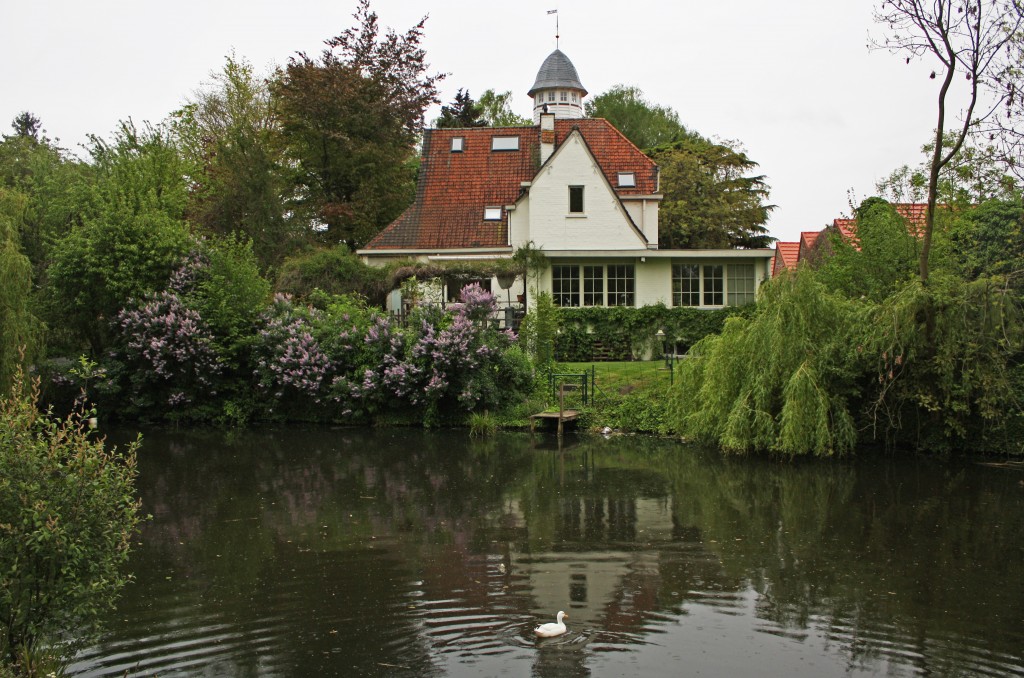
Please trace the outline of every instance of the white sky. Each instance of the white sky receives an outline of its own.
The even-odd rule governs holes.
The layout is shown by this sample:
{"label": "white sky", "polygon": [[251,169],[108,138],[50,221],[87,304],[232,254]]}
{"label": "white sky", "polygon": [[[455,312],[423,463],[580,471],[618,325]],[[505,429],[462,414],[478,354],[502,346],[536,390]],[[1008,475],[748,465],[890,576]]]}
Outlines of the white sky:
{"label": "white sky", "polygon": [[[931,62],[905,63],[902,58],[867,48],[869,34],[880,35],[869,0],[670,0],[520,0],[516,2],[371,0],[383,26],[403,32],[428,13],[424,45],[432,71],[450,74],[442,83],[442,100],[449,103],[460,86],[476,97],[487,88],[514,91],[514,111],[530,118],[528,91],[544,58],[555,48],[555,16],[545,11],[558,8],[562,49],[573,62],[591,97],[619,83],[640,87],[651,102],[675,108],[686,126],[704,135],[740,141],[771,185],[771,202],[779,206],[768,225],[773,236],[794,241],[801,230],[817,230],[849,211],[850,191],[856,202],[874,193],[875,182],[900,165],[920,163],[920,148],[933,130],[938,80],[930,80]],[[287,61],[296,51],[318,54],[324,40],[353,25],[354,0],[179,0],[173,3],[138,0],[10,0],[0,14],[0,131],[8,134],[10,121],[23,109],[40,117],[49,136],[75,151],[90,133],[108,136],[121,119],[161,121],[223,64],[231,49],[263,72]]]}

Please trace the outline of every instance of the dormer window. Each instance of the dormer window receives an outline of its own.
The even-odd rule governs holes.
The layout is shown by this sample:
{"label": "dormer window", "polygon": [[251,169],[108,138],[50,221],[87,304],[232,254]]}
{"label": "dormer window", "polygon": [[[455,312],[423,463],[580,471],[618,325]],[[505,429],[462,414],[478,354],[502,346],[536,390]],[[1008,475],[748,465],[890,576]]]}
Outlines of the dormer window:
{"label": "dormer window", "polygon": [[519,136],[493,136],[492,140],[491,151],[519,151]]}
{"label": "dormer window", "polygon": [[618,172],[618,186],[623,188],[628,187],[635,187],[636,185],[634,172]]}
{"label": "dormer window", "polygon": [[463,152],[464,148],[464,137],[453,137],[451,140],[451,152],[455,153],[459,152]]}
{"label": "dormer window", "polygon": [[484,212],[484,221],[500,221],[502,218],[502,207],[485,207]]}

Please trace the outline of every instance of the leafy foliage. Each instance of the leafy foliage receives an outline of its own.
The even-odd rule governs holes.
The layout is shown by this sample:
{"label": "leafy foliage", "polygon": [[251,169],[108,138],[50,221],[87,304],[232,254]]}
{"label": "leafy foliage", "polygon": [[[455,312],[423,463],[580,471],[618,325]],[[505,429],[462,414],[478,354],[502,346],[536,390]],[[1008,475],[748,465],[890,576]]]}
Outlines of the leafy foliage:
{"label": "leafy foliage", "polygon": [[511,109],[512,91],[507,91],[499,93],[492,89],[487,89],[480,96],[477,105],[481,112],[482,117],[488,126],[494,127],[513,126],[527,126],[532,125],[532,120],[514,113]]}
{"label": "leafy foliage", "polygon": [[32,273],[30,261],[21,251],[18,227],[18,221],[27,201],[24,196],[0,187],[0,395],[4,394],[15,373],[33,362],[41,353],[44,326],[34,313],[30,303],[32,296]]}
{"label": "leafy foliage", "polygon": [[794,275],[785,274],[763,287],[756,311],[752,318],[734,317],[726,321],[721,336],[709,336],[696,344],[682,363],[670,411],[670,422],[684,437],[716,444],[733,453],[763,450],[791,456],[810,454],[821,456],[850,453],[858,440],[849,400],[856,395],[855,374],[851,367],[850,340],[856,326],[857,307],[829,292],[806,270]]}
{"label": "leafy foliage", "polygon": [[435,122],[436,128],[463,128],[482,127],[487,125],[487,121],[482,118],[483,112],[478,104],[473,100],[468,91],[460,88],[451,104],[442,106],[441,115]]}
{"label": "leafy foliage", "polygon": [[827,245],[829,252],[820,260],[819,277],[832,289],[852,298],[864,296],[879,301],[895,291],[898,285],[915,276],[918,253],[918,242],[906,220],[888,203],[878,198],[869,198],[856,211],[856,234],[852,241],[839,232],[829,232]]}
{"label": "leafy foliage", "polygon": [[775,238],[770,237],[765,225],[774,206],[766,204],[769,188],[763,175],[747,176],[757,165],[742,152],[724,143],[717,143],[692,135],[675,142],[652,149],[649,154],[661,167],[661,187],[665,197],[661,205],[659,219],[659,245],[671,248],[753,248],[768,247]]}
{"label": "leafy foliage", "polygon": [[93,184],[81,187],[85,194],[82,221],[57,243],[48,272],[50,302],[49,317],[73,331],[77,339],[88,343],[96,354],[101,353],[108,341],[110,319],[133,298],[139,298],[164,287],[171,271],[188,249],[188,232],[184,217],[187,201],[186,168],[165,129],[146,126],[141,132],[131,122],[123,123],[112,144],[95,137],[90,148],[97,175]]}
{"label": "leafy foliage", "polygon": [[105,449],[103,442],[89,436],[81,418],[75,416],[60,422],[49,419],[36,408],[37,393],[17,374],[10,395],[0,400],[0,657],[15,664],[34,655],[41,644],[56,643],[70,633],[82,641],[99,623],[101,614],[112,608],[119,591],[132,577],[123,571],[140,518],[139,504],[134,495],[136,443],[123,452]]}
{"label": "leafy foliage", "polygon": [[383,305],[385,296],[390,289],[391,280],[386,269],[367,266],[344,243],[329,249],[319,249],[312,252],[295,255],[284,262],[278,276],[276,288],[279,292],[293,295],[299,298],[307,298],[315,289],[333,295],[359,294],[375,305]]}
{"label": "leafy foliage", "polygon": [[650,103],[645,99],[641,90],[636,87],[619,84],[585,102],[584,107],[587,116],[594,118],[605,118],[640,149],[646,150],[693,136],[681,123],[677,112],[671,108]]}
{"label": "leafy foliage", "polygon": [[376,14],[370,11],[368,0],[361,0],[354,16],[360,24],[327,41],[328,47],[317,60],[302,53],[290,59],[288,65],[277,73],[270,87],[288,155],[296,162],[294,206],[325,226],[327,242],[360,246],[396,217],[411,202],[414,186],[413,168],[414,146],[423,124],[424,113],[429,104],[438,103],[436,84],[440,75],[426,75],[425,53],[420,46],[425,18],[401,36],[390,30],[381,38]]}
{"label": "leafy foliage", "polygon": [[708,335],[720,333],[728,316],[753,314],[754,306],[732,307],[711,310],[688,307],[666,307],[662,303],[638,308],[618,307],[584,307],[559,309],[559,333],[556,339],[556,358],[561,361],[587,361],[593,358],[594,342],[600,342],[616,359],[625,360],[651,352],[660,353],[662,349],[656,336],[659,329],[665,333],[667,341],[684,351]]}
{"label": "leafy foliage", "polygon": [[188,208],[189,220],[206,234],[220,237],[235,234],[251,241],[262,270],[275,268],[289,252],[306,240],[309,233],[304,223],[286,208],[289,192],[287,162],[278,138],[279,128],[271,103],[267,81],[255,73],[252,64],[231,54],[221,71],[214,73],[211,82],[174,115],[173,131],[186,159],[194,168]]}

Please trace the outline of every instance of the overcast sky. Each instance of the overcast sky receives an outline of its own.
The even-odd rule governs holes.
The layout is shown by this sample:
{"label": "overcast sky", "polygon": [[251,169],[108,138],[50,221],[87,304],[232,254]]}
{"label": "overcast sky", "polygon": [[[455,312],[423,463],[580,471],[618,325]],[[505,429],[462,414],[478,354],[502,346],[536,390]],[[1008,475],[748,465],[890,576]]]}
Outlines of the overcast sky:
{"label": "overcast sky", "polygon": [[[868,0],[735,0],[699,1],[520,0],[516,2],[372,0],[382,25],[404,32],[426,14],[425,47],[432,72],[445,72],[441,98],[447,103],[461,86],[475,97],[488,88],[513,91],[515,112],[531,117],[529,89],[543,60],[555,47],[555,17],[546,11],[558,8],[561,50],[571,59],[592,97],[619,83],[640,87],[651,102],[674,108],[686,126],[706,136],[740,141],[767,179],[776,209],[769,225],[772,236],[794,241],[802,230],[818,230],[849,210],[850,194],[856,202],[873,194],[876,181],[900,165],[920,163],[920,148],[934,128],[937,80],[930,80],[931,62],[905,63],[902,58],[867,49],[869,35],[881,35]],[[5,134],[13,117],[25,109],[40,117],[49,136],[75,151],[90,133],[107,137],[122,119],[161,121],[223,64],[231,50],[265,73],[297,52],[319,53],[324,40],[353,25],[354,0],[179,0],[173,3],[138,0],[39,0],[5,3],[0,24],[0,125]]]}

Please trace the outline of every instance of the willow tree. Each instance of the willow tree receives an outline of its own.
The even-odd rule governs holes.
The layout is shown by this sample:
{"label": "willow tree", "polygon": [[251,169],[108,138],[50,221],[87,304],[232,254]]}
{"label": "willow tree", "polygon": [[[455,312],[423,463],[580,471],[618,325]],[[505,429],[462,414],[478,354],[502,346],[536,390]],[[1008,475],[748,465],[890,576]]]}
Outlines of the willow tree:
{"label": "willow tree", "polygon": [[729,317],[721,335],[712,335],[695,344],[683,362],[670,409],[671,424],[686,438],[715,445],[732,452],[766,451],[790,456],[805,455],[828,456],[850,452],[858,440],[850,402],[858,396],[855,343],[853,339],[859,311],[855,303],[827,291],[809,269],[785,276],[762,287],[757,310],[752,318]]}
{"label": "willow tree", "polygon": [[[937,118],[927,184],[927,208],[919,262],[919,275],[922,283],[928,284],[929,261],[941,171],[960,151],[972,130],[983,120],[988,119],[1011,96],[1012,88],[1000,88],[997,79],[1005,77],[1006,71],[1001,65],[1009,47],[1020,38],[1024,8],[1019,0],[884,0],[875,14],[875,19],[889,28],[889,34],[875,45],[906,56],[908,64],[914,58],[929,56],[939,62],[938,72],[932,71],[930,77],[940,82],[937,103]],[[947,138],[947,107],[954,81],[958,76],[966,78],[967,84],[963,108],[958,123],[950,128]],[[996,92],[995,101],[986,105],[981,94],[986,90]]]}
{"label": "willow tree", "polygon": [[41,347],[43,325],[32,312],[30,305],[32,294],[32,267],[28,257],[21,252],[18,224],[19,214],[24,211],[27,197],[0,187],[0,395],[6,392],[13,376],[19,368],[33,359]]}

